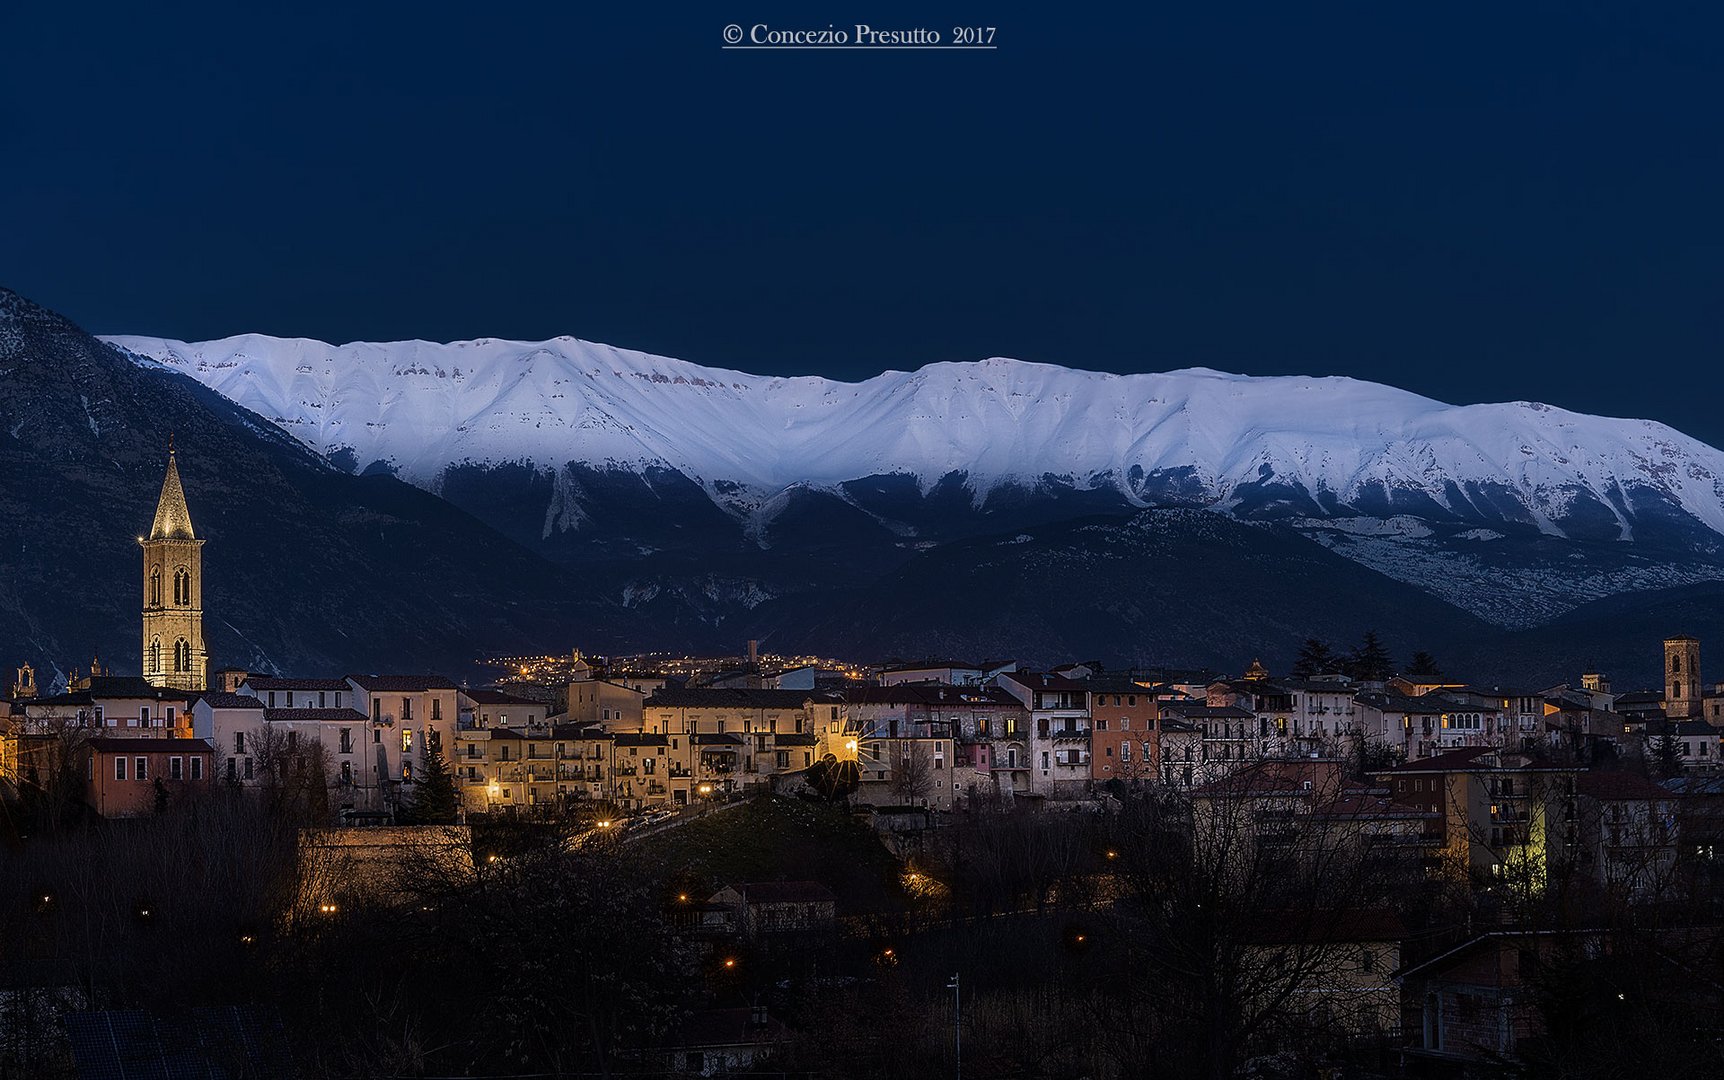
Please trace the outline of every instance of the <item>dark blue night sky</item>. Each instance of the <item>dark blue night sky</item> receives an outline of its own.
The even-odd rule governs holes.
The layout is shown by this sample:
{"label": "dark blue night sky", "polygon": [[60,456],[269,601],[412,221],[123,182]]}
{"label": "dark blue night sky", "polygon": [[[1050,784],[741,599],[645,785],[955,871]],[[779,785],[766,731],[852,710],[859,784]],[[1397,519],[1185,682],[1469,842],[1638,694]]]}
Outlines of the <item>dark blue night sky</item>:
{"label": "dark blue night sky", "polygon": [[[1724,445],[1717,367],[1724,335],[1724,15],[1715,3],[1304,3],[1152,5],[956,4],[931,15],[872,0],[842,5],[731,0],[715,5],[441,4],[312,6],[36,5],[0,15],[6,129],[0,194],[0,281],[98,331],[205,338],[245,331],[350,339],[577,336],[750,371],[854,376],[995,354],[1119,372],[1199,365],[1253,373],[1339,373],[1385,381],[1451,401],[1534,398],[1588,411],[1650,416]],[[996,25],[994,53],[721,52],[724,24],[843,25]]]}

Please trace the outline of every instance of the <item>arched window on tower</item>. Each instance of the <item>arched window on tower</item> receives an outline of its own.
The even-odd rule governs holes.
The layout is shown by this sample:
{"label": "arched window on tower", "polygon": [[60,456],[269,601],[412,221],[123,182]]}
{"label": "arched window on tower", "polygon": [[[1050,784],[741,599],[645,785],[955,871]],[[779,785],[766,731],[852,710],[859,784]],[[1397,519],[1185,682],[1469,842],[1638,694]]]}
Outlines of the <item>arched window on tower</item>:
{"label": "arched window on tower", "polygon": [[189,643],[182,638],[176,641],[174,647],[174,672],[179,673],[190,672],[190,652]]}
{"label": "arched window on tower", "polygon": [[1671,656],[1671,673],[1681,673],[1681,658],[1679,653]]}
{"label": "arched window on tower", "polygon": [[161,673],[161,643],[159,638],[152,638],[149,650],[148,667],[152,674]]}
{"label": "arched window on tower", "polygon": [[161,571],[158,567],[152,569],[150,574],[149,597],[149,604],[153,607],[160,607],[162,603],[162,578]]}
{"label": "arched window on tower", "polygon": [[191,599],[190,578],[189,572],[183,567],[175,570],[174,583],[174,603],[181,606],[189,605]]}

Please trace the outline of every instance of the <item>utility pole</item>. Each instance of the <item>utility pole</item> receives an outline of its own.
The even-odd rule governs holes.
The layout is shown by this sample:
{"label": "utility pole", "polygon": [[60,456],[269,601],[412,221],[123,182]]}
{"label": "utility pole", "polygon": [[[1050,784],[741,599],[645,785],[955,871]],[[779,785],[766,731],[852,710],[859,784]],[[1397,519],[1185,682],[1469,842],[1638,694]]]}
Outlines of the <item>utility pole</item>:
{"label": "utility pole", "polygon": [[962,1075],[961,1056],[961,1009],[960,978],[958,973],[954,973],[947,987],[954,992],[954,1041],[956,1080],[961,1080]]}

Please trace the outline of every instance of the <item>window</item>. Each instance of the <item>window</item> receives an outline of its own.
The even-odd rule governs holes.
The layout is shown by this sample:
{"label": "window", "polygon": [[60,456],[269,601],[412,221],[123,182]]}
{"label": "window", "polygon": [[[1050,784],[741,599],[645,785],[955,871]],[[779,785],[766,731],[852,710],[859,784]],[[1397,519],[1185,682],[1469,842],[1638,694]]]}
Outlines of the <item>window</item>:
{"label": "window", "polygon": [[150,606],[159,608],[162,604],[162,578],[161,571],[158,567],[151,570],[149,588]]}
{"label": "window", "polygon": [[[148,666],[151,673],[159,673],[161,669],[161,644],[159,638],[152,638],[149,649]],[[159,580],[157,586],[159,594]]]}
{"label": "window", "polygon": [[372,701],[372,720],[375,724],[381,722],[381,698],[374,698]]}
{"label": "window", "polygon": [[381,740],[381,728],[373,728],[373,738],[374,744],[380,744]]}
{"label": "window", "polygon": [[408,783],[412,782],[413,776],[413,770],[411,761],[402,761],[401,778],[404,783]]}
{"label": "window", "polygon": [[201,756],[193,756],[189,759],[190,773],[190,779],[194,781],[201,781],[203,777],[203,760]]}
{"label": "window", "polygon": [[400,713],[401,718],[404,722],[413,720],[412,711],[412,698],[403,696]]}
{"label": "window", "polygon": [[351,728],[342,728],[339,732],[339,753],[348,754],[352,752],[351,732]]}
{"label": "window", "polygon": [[227,779],[229,783],[233,783],[237,782],[237,758],[227,758]]}
{"label": "window", "polygon": [[333,696],[333,707],[338,709],[343,707],[342,704],[342,695],[340,691],[336,691]]}
{"label": "window", "polygon": [[122,756],[116,756],[114,759],[114,779],[124,781],[127,777],[127,765],[126,758]]}
{"label": "window", "polygon": [[191,672],[191,658],[189,642],[182,638],[176,640],[174,647],[174,666],[173,670],[177,673]]}
{"label": "window", "polygon": [[105,707],[97,704],[94,708],[94,725],[99,728],[105,726]]}
{"label": "window", "polygon": [[404,728],[401,733],[401,750],[403,754],[411,753],[413,748],[413,731],[409,728]]}
{"label": "window", "polygon": [[135,773],[135,779],[139,781],[144,781],[148,780],[148,758],[141,756],[137,756],[134,761]]}
{"label": "window", "polygon": [[326,692],[322,691],[318,691],[318,707],[323,708],[327,707],[326,702]]}
{"label": "window", "polygon": [[250,780],[254,779],[254,759],[248,756],[243,759],[243,776],[245,780]]}
{"label": "window", "polygon": [[[351,762],[342,762],[340,776],[342,785],[351,785],[353,781],[353,770]],[[473,776],[473,770],[469,767],[469,776]]]}
{"label": "window", "polygon": [[431,698],[431,720],[435,721],[441,719],[441,698],[435,696]]}
{"label": "window", "polygon": [[234,737],[234,751],[236,755],[243,755],[245,751],[245,733],[242,731],[236,731]]}
{"label": "window", "polygon": [[176,718],[176,710],[174,706],[167,706],[165,710],[166,716],[166,725],[170,727],[174,726]]}
{"label": "window", "polygon": [[183,758],[178,756],[174,756],[169,758],[169,778],[176,781],[183,779]]}
{"label": "window", "polygon": [[150,727],[152,718],[150,706],[142,706],[140,716],[140,726],[145,727]]}

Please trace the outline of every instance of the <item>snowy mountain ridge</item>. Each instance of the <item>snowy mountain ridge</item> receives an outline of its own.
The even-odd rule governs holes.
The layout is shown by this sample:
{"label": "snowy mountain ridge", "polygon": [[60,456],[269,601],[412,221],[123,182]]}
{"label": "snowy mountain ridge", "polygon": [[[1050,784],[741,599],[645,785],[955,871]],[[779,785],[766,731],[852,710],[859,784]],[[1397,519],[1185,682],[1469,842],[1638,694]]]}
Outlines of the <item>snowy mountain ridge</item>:
{"label": "snowy mountain ridge", "polygon": [[[1724,453],[1654,421],[1596,417],[1530,402],[1453,406],[1380,384],[1339,377],[1250,377],[1200,369],[1118,376],[1000,358],[887,372],[861,382],[751,375],[577,340],[353,343],[243,335],[200,344],[125,335],[103,339],[140,358],[187,374],[322,452],[359,469],[383,462],[405,480],[435,491],[451,465],[525,463],[557,473],[572,462],[602,470],[672,469],[692,479],[732,513],[762,511],[793,486],[830,489],[871,476],[912,475],[924,493],[953,473],[963,474],[977,502],[1002,485],[1033,489],[1052,480],[1082,490],[1112,490],[1128,505],[1199,504],[1248,516],[1414,516],[1462,521],[1510,521],[1555,536],[1632,540],[1643,522],[1679,518],[1724,535]],[[579,509],[562,520],[579,528]]]}

